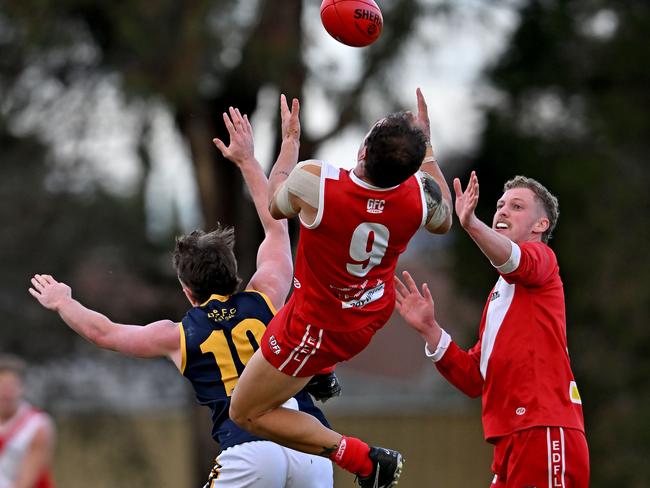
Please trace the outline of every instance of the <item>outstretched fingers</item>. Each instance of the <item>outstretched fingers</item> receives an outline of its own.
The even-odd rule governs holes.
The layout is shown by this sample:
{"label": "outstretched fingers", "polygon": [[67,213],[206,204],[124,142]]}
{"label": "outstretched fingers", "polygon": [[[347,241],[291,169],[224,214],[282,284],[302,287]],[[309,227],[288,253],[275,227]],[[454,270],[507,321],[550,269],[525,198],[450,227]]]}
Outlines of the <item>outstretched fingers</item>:
{"label": "outstretched fingers", "polygon": [[404,271],[403,270],[402,275],[406,284],[409,293],[414,293],[419,295],[420,293],[418,288],[415,282],[412,277],[408,271]]}
{"label": "outstretched fingers", "polygon": [[461,183],[459,178],[454,178],[453,181],[453,186],[456,198],[461,198],[463,193]]}
{"label": "outstretched fingers", "polygon": [[419,87],[416,90],[417,105],[418,111],[418,116],[426,118],[428,121],[428,107],[421,90]]}

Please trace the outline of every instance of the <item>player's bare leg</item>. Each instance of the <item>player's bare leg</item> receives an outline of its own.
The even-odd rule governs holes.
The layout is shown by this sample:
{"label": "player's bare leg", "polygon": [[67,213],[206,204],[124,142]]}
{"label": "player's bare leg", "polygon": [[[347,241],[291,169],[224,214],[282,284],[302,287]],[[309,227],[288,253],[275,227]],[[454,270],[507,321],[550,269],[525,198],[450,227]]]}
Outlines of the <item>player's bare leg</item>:
{"label": "player's bare leg", "polygon": [[230,417],[236,424],[252,433],[291,448],[307,453],[327,456],[338,448],[342,436],[324,426],[312,416],[299,411],[280,406],[298,392],[310,381],[311,377],[295,377],[284,374],[266,361],[259,349],[249,361],[234,390],[230,408]]}
{"label": "player's bare leg", "polygon": [[383,448],[371,447],[359,439],[342,435],[325,427],[313,417],[308,414],[280,406],[286,401],[300,391],[309,381],[310,377],[299,378],[284,374],[267,362],[259,349],[248,363],[233,393],[230,409],[230,418],[238,425],[254,434],[290,448],[311,454],[321,455],[329,458],[341,467],[357,475],[357,481],[362,488],[370,487],[389,488],[395,485],[400,476],[403,460],[399,452]]}

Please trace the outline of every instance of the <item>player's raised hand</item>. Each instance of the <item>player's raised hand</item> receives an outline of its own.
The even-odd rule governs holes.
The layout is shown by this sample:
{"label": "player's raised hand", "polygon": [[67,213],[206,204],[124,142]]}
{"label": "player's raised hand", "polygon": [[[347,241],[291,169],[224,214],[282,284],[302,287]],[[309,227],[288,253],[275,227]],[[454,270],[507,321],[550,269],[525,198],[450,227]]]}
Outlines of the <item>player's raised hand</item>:
{"label": "player's raised hand", "polygon": [[29,293],[36,298],[41,305],[46,308],[52,310],[57,311],[60,305],[65,301],[71,299],[71,288],[64,283],[58,282],[50,275],[44,275],[36,274],[31,280],[32,285],[29,289]]}
{"label": "player's raised hand", "polygon": [[291,108],[290,110],[289,108],[285,94],[281,94],[280,99],[281,125],[282,137],[282,141],[286,140],[291,141],[299,142],[301,131],[301,129],[299,117],[300,107],[298,99],[293,98]]}
{"label": "player's raised hand", "polygon": [[418,111],[415,120],[415,124],[424,134],[427,140],[430,141],[430,123],[427,104],[420,88],[416,88],[417,107]]}
{"label": "player's raised hand", "polygon": [[229,107],[229,113],[223,113],[223,119],[230,138],[230,143],[227,147],[224,142],[217,138],[213,139],[215,146],[220,150],[224,157],[230,160],[239,166],[248,162],[254,160],[254,144],[252,127],[246,114],[242,116],[238,108]]}
{"label": "player's raised hand", "polygon": [[463,191],[459,178],[454,178],[453,185],[456,197],[455,202],[455,210],[461,225],[465,229],[472,221],[472,219],[476,219],[475,212],[479,196],[479,186],[477,177],[475,171],[472,171],[469,181],[465,190]]}
{"label": "player's raised hand", "polygon": [[396,304],[396,308],[404,320],[413,328],[422,334],[430,330],[435,324],[434,303],[427,284],[423,283],[421,293],[410,274],[406,270],[402,274],[404,283],[395,275]]}

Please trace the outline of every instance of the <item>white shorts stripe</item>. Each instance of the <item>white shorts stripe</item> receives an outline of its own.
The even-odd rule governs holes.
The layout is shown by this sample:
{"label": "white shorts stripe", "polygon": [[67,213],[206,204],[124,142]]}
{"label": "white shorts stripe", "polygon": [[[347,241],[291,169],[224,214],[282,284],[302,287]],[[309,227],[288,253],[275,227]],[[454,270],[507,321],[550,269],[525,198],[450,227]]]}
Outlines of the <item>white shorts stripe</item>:
{"label": "white shorts stripe", "polygon": [[[565,449],[564,430],[560,427],[547,427],[548,472],[549,488],[565,488],[565,472],[566,468],[565,461]],[[551,429],[555,429],[552,435],[557,436],[556,432],[559,432],[559,439],[552,439],[551,434]]]}
{"label": "white shorts stripe", "polygon": [[552,456],[551,445],[550,428],[547,427],[547,446],[548,468],[548,488],[552,488]]}
{"label": "white shorts stripe", "polygon": [[304,335],[300,344],[294,348],[294,349],[284,362],[277,370],[282,371],[283,369],[289,362],[293,357],[305,344],[309,335],[309,330],[311,326],[312,325],[307,325],[306,331]]}
{"label": "white shorts stripe", "polygon": [[560,429],[560,441],[562,445],[562,486],[565,486],[564,481],[564,473],[566,470],[566,460],[564,450],[564,430],[561,426]]}
{"label": "white shorts stripe", "polygon": [[322,343],[323,329],[320,329],[319,332],[318,342],[317,343],[311,351],[305,358],[300,365],[293,374],[294,378],[302,368],[305,365],[309,358],[311,358],[317,351],[320,347],[321,343]]}

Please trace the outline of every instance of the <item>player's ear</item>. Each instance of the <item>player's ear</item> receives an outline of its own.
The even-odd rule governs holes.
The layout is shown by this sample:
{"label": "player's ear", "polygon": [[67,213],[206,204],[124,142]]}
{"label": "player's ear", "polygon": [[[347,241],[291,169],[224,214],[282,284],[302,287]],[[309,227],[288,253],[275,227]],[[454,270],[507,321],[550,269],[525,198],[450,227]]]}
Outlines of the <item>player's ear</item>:
{"label": "player's ear", "polygon": [[365,161],[367,152],[367,148],[365,142],[365,140],[360,147],[358,153],[357,158],[357,162],[364,161]]}
{"label": "player's ear", "polygon": [[534,232],[542,234],[543,233],[548,229],[550,225],[550,220],[546,217],[540,217],[542,218],[538,219],[533,228]]}
{"label": "player's ear", "polygon": [[195,298],[192,292],[188,287],[182,286],[182,290],[189,302],[194,306],[198,305],[199,303]]}

